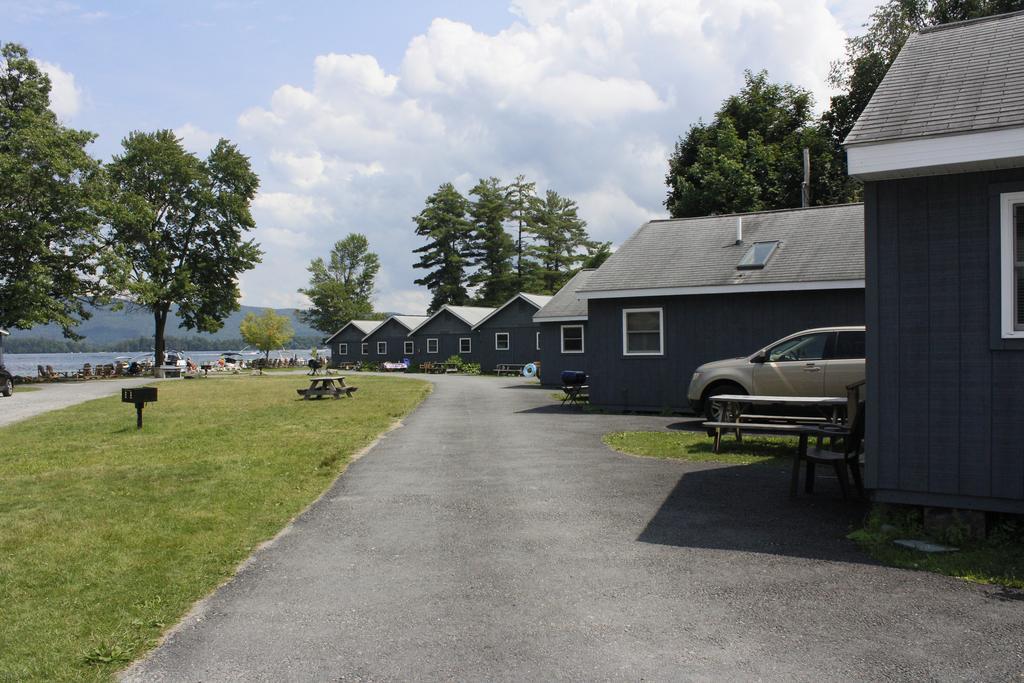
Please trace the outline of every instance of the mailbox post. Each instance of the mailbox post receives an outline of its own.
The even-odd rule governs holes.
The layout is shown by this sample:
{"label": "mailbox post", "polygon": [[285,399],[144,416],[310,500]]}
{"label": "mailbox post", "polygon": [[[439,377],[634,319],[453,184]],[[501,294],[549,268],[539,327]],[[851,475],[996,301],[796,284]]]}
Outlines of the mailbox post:
{"label": "mailbox post", "polygon": [[127,403],[134,403],[137,413],[137,429],[141,429],[143,424],[143,409],[146,403],[157,401],[157,388],[153,387],[139,387],[135,388],[122,388],[122,402]]}

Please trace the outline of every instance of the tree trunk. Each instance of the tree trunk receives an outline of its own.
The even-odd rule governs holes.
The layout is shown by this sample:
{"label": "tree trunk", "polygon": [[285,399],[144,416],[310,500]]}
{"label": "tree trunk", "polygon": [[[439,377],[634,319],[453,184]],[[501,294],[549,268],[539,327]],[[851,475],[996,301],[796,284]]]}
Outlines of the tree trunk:
{"label": "tree trunk", "polygon": [[158,304],[154,310],[155,331],[154,340],[155,368],[159,368],[164,364],[165,352],[165,329],[169,306],[167,305]]}

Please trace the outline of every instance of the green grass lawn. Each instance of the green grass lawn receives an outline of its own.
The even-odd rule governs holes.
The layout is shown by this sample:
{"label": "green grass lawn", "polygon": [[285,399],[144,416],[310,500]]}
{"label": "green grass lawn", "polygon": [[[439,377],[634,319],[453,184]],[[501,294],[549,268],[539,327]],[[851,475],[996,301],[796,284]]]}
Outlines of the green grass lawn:
{"label": "green grass lawn", "polygon": [[19,384],[14,387],[14,394],[29,392],[35,392],[40,390],[40,388],[35,386]]}
{"label": "green grass lawn", "polygon": [[617,451],[632,455],[697,462],[718,462],[732,464],[791,464],[791,459],[796,452],[797,442],[796,438],[774,437],[756,437],[744,436],[743,443],[738,443],[728,435],[723,438],[721,452],[716,454],[712,450],[714,440],[703,432],[673,431],[653,432],[615,432],[607,434],[602,438],[605,444]]}
{"label": "green grass lawn", "polygon": [[355,399],[300,401],[294,389],[307,386],[305,377],[240,376],[159,384],[159,401],[145,409],[145,428],[136,432],[134,409],[116,397],[94,401],[0,428],[0,680],[103,680],[143,653],[198,600],[227,578],[256,545],[272,536],[327,488],[353,455],[417,405],[430,390],[426,382],[395,378],[358,377],[350,382],[359,388]]}

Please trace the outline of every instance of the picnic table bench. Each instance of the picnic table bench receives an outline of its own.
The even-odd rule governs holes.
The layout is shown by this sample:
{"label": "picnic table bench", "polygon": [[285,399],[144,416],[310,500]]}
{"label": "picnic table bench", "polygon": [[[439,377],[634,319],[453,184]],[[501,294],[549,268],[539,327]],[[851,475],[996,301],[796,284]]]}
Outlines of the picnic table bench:
{"label": "picnic table bench", "polygon": [[310,386],[306,389],[296,389],[297,393],[305,400],[318,399],[329,396],[338,399],[344,396],[352,398],[353,393],[357,390],[357,387],[350,387],[345,384],[344,377],[316,377],[310,380]]}
{"label": "picnic table bench", "polygon": [[521,375],[526,364],[519,364],[503,363],[498,365],[494,371],[496,375],[501,376],[505,374],[512,375]]}
{"label": "picnic table bench", "polygon": [[[721,405],[721,420],[702,423],[714,437],[713,452],[719,453],[723,431],[735,433],[737,441],[741,441],[743,432],[804,435],[809,430],[823,425],[841,423],[842,409],[847,406],[848,399],[839,397],[731,395],[712,396],[711,401]],[[767,415],[742,412],[746,406],[769,406],[810,408],[819,411],[819,416]]]}

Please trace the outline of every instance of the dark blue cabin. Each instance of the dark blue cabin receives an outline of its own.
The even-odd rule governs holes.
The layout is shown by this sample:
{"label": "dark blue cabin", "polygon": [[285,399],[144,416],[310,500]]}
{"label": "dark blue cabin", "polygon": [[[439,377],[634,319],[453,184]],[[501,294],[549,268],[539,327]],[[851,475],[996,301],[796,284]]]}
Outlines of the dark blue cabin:
{"label": "dark blue cabin", "polygon": [[360,357],[363,361],[374,363],[391,362],[399,362],[407,358],[414,364],[422,360],[416,355],[414,347],[408,336],[409,332],[427,318],[424,316],[392,315],[361,340]]}
{"label": "dark blue cabin", "polygon": [[361,353],[362,340],[376,328],[383,321],[353,320],[343,326],[324,342],[329,346],[331,355],[330,362],[332,367],[337,367],[342,363],[360,363],[368,358]]}
{"label": "dark blue cabin", "polygon": [[525,365],[539,360],[540,338],[540,329],[538,324],[533,321],[533,316],[546,304],[551,300],[550,296],[520,293],[479,321],[474,328],[479,338],[480,353],[479,357],[483,372],[494,372],[499,364]]}
{"label": "dark blue cabin", "polygon": [[552,387],[561,386],[561,371],[574,370],[590,373],[588,358],[586,354],[587,336],[587,301],[580,298],[578,291],[586,284],[594,269],[585,269],[575,274],[533,318],[540,330],[540,378],[542,385]]}
{"label": "dark blue cabin", "polygon": [[652,221],[639,228],[578,290],[577,295],[587,301],[586,358],[591,403],[616,409],[689,411],[687,389],[695,368],[706,362],[749,354],[783,336],[808,328],[864,324],[864,254],[863,205],[854,204],[720,216]]}
{"label": "dark blue cabin", "polygon": [[408,334],[408,340],[414,344],[417,364],[427,361],[443,362],[452,356],[458,356],[465,362],[479,363],[481,356],[479,336],[472,328],[495,309],[485,307],[455,306],[445,305],[428,318],[426,317]]}
{"label": "dark blue cabin", "polygon": [[876,501],[1024,514],[1024,68],[1024,12],[927,29],[910,37],[845,142],[851,174],[865,181],[867,341],[866,483]]}

